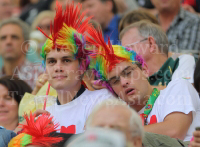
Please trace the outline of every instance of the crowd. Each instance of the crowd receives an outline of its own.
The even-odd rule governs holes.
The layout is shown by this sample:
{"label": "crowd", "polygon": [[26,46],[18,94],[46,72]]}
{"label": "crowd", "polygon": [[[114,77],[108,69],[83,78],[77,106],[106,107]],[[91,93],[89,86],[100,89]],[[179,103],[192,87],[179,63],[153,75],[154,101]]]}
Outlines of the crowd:
{"label": "crowd", "polygon": [[[97,147],[101,146],[110,147],[189,147],[200,147],[200,13],[200,0],[194,0],[0,0],[0,147]],[[38,103],[36,99],[43,97],[42,108],[38,108]],[[55,103],[46,106],[50,100]]]}

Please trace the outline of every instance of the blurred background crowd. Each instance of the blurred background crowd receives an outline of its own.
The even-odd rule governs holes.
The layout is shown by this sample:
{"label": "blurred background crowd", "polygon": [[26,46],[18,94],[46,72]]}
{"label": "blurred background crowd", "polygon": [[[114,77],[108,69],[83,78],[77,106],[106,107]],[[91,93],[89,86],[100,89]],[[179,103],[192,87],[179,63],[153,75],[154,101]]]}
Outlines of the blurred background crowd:
{"label": "blurred background crowd", "polygon": [[[111,38],[112,44],[118,44],[127,45],[132,43],[125,43],[128,39],[123,42],[120,37],[120,33],[124,28],[142,20],[146,20],[152,23],[159,25],[166,34],[168,39],[167,53],[169,57],[176,59],[182,55],[187,54],[191,55],[198,64],[196,68],[196,76],[194,76],[195,80],[190,83],[196,84],[195,87],[200,92],[200,61],[198,61],[200,56],[200,0],[57,0],[62,3],[63,9],[65,9],[67,3],[74,1],[75,5],[79,2],[82,3],[83,10],[87,10],[87,16],[93,16],[93,25],[101,28],[106,41],[108,36]],[[0,100],[7,96],[8,91],[18,91],[22,97],[27,92],[34,94],[36,94],[43,85],[47,82],[47,77],[39,78],[44,72],[42,65],[42,59],[40,55],[43,46],[47,38],[38,30],[38,27],[42,29],[46,34],[50,34],[50,25],[53,21],[55,13],[56,0],[4,0],[0,0],[0,78],[4,76],[4,79],[0,79]],[[2,123],[0,119],[0,125],[10,130],[14,130],[14,129],[18,123],[18,108],[21,98],[14,95],[15,101],[17,107],[13,107],[13,103],[9,103],[10,98],[6,98],[6,107],[8,107],[10,111],[8,115],[8,121]],[[12,79],[14,75],[26,82],[20,82],[16,79],[10,83],[8,79]],[[143,57],[148,61],[150,60],[150,56],[144,55]],[[186,62],[191,65],[188,60],[184,59],[185,67],[187,67]],[[118,138],[121,138],[120,134],[115,133]],[[100,139],[102,136],[98,134]]]}

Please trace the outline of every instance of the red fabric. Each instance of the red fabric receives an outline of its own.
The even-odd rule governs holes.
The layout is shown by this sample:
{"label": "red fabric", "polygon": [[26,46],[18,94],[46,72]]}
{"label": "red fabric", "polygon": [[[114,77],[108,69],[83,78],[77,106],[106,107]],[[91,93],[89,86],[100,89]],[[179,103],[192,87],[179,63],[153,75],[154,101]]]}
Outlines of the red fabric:
{"label": "red fabric", "polygon": [[76,126],[74,125],[70,125],[72,126],[68,126],[67,128],[64,126],[61,127],[61,129],[60,133],[72,134],[76,134]]}
{"label": "red fabric", "polygon": [[186,4],[190,5],[194,7],[196,7],[196,0],[184,0],[183,4]]}

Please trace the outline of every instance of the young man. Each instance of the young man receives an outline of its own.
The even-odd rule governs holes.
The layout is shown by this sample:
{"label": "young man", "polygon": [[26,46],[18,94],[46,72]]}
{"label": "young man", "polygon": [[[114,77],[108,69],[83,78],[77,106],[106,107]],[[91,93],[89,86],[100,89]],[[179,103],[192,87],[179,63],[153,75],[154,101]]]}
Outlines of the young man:
{"label": "young man", "polygon": [[148,69],[142,58],[133,51],[132,50],[128,51],[128,49],[122,46],[113,46],[110,44],[106,45],[103,41],[102,35],[99,33],[93,33],[96,31],[92,29],[89,33],[91,37],[87,39],[91,44],[95,44],[99,49],[99,53],[96,55],[95,62],[91,62],[91,68],[95,69],[99,77],[116,95],[122,99],[138,112],[144,119],[146,125],[144,128],[146,132],[150,132],[160,134],[167,135],[173,138],[177,138],[181,139],[185,141],[189,141],[192,137],[192,133],[198,124],[200,117],[200,102],[198,94],[192,85],[186,80],[182,79],[178,79],[170,82],[167,88],[163,90],[159,91],[158,89],[152,87],[148,81]]}
{"label": "young man", "polygon": [[60,133],[82,133],[84,129],[85,122],[90,113],[94,106],[103,100],[109,98],[112,94],[107,90],[90,91],[86,89],[81,85],[82,79],[84,72],[87,68],[86,64],[88,59],[87,56],[89,52],[85,48],[85,42],[84,35],[87,31],[87,27],[88,28],[92,26],[88,23],[90,19],[89,17],[83,21],[82,20],[84,17],[85,12],[81,13],[81,6],[79,3],[75,8],[73,4],[67,4],[66,9],[63,14],[62,5],[57,2],[57,10],[56,15],[54,21],[53,29],[51,29],[51,34],[48,38],[42,49],[42,55],[44,58],[44,64],[46,68],[46,71],[49,76],[49,82],[52,87],[57,91],[58,96],[57,103],[53,106],[46,109],[54,116],[56,122],[60,123],[61,129]]}

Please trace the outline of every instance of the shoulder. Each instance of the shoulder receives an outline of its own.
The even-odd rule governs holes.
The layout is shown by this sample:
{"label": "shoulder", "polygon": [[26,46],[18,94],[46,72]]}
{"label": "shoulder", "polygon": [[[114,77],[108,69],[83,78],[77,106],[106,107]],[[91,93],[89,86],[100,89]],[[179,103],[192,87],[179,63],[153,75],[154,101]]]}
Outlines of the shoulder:
{"label": "shoulder", "polygon": [[114,96],[109,90],[105,89],[102,89],[100,90],[91,91],[87,90],[86,91],[83,96],[90,101],[95,103],[98,102],[98,103],[107,99],[110,99],[115,98]]}
{"label": "shoulder", "polygon": [[174,79],[176,80],[172,80],[171,83],[170,81],[167,87],[163,90],[162,91],[161,93],[164,93],[164,95],[168,95],[168,96],[170,95],[174,97],[178,97],[176,96],[183,97],[183,96],[186,97],[184,96],[197,97],[198,99],[198,94],[197,92],[191,83],[190,84],[187,80],[183,79]]}
{"label": "shoulder", "polygon": [[191,20],[193,20],[197,22],[198,20],[198,23],[200,19],[199,16],[193,13],[189,12],[185,10],[183,10],[185,15],[185,18]]}
{"label": "shoulder", "polygon": [[184,54],[185,55],[181,55],[177,58],[179,58],[179,62],[186,61],[191,61],[195,62],[195,60],[193,56],[192,55]]}

